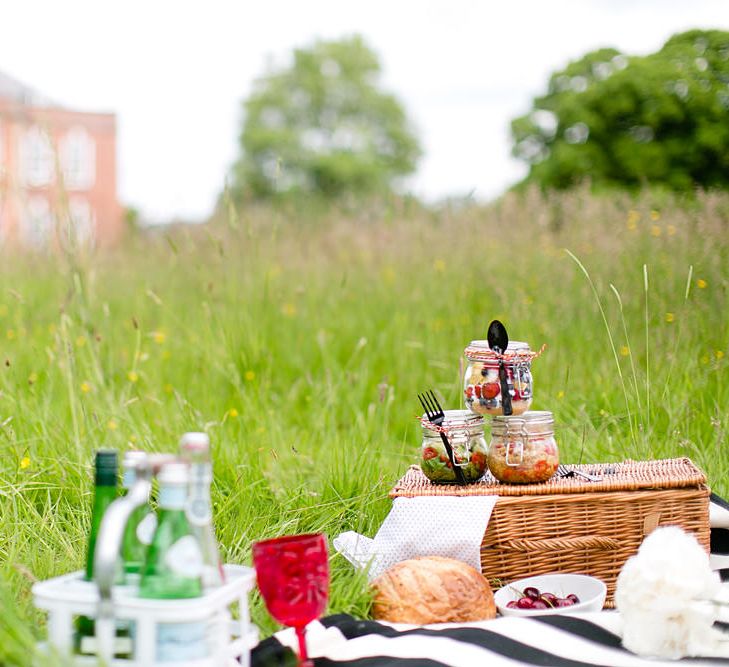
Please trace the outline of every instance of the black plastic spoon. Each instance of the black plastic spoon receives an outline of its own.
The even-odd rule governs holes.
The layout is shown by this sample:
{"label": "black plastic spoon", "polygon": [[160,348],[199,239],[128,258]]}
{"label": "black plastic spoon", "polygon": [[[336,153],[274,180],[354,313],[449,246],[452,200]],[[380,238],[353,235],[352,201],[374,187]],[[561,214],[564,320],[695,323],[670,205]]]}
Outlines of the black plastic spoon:
{"label": "black plastic spoon", "polygon": [[[509,340],[508,334],[503,324],[498,320],[493,320],[489,326],[487,334],[487,341],[491,350],[500,355],[504,354],[508,346]],[[503,415],[507,416],[512,415],[512,410],[511,397],[508,387],[506,370],[504,365],[503,358],[499,358],[499,371],[500,389]]]}

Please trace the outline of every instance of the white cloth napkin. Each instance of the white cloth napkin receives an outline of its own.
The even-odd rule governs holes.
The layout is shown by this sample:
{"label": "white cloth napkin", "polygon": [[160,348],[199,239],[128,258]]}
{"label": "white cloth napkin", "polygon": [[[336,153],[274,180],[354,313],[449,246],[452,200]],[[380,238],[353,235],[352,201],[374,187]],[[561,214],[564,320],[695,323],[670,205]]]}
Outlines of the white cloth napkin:
{"label": "white cloth napkin", "polygon": [[392,509],[373,539],[351,531],[343,533],[333,540],[334,548],[360,570],[369,566],[368,577],[370,581],[398,562],[420,556],[442,556],[460,560],[481,571],[480,548],[497,496],[431,496],[423,497],[394,499]]}

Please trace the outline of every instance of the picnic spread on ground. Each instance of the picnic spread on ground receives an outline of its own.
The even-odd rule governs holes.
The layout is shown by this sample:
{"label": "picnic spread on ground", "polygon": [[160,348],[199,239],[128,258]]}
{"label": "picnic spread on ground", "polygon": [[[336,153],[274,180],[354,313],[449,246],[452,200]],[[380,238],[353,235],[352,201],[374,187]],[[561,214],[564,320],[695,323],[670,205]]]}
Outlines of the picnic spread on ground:
{"label": "picnic spread on ground", "polygon": [[[48,651],[73,655],[74,664],[93,664],[99,658],[114,666],[351,665],[625,665],[661,664],[689,656],[697,664],[729,658],[729,587],[722,584],[729,567],[721,554],[728,550],[729,505],[709,491],[705,474],[687,458],[561,465],[552,412],[531,410],[534,388],[531,364],[542,352],[510,339],[502,322],[493,320],[485,340],[474,340],[464,349],[463,409],[444,409],[434,391],[420,393],[422,438],[419,464],[409,467],[391,489],[392,509],[373,538],[350,531],[329,538],[334,549],[369,577],[373,593],[372,620],[325,614],[328,597],[330,551],[324,534],[288,535],[252,543],[253,567],[222,564],[218,555],[210,496],[212,469],[209,438],[203,433],[184,434],[177,456],[127,452],[124,458],[123,496],[117,497],[117,453],[97,452],[95,494],[86,570],[34,584],[35,605],[48,612]],[[255,583],[273,619],[289,628],[261,641],[249,619],[248,596]],[[154,478],[158,482],[157,513],[149,503]]]}

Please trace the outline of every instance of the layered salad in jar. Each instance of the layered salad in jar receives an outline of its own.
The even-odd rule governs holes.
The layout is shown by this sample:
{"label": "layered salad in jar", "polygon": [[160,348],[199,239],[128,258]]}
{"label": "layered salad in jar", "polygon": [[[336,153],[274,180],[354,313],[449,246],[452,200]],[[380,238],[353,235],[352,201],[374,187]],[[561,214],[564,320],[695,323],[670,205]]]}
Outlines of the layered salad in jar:
{"label": "layered salad in jar", "polygon": [[493,476],[501,482],[522,484],[543,482],[551,478],[557,470],[559,463],[558,447],[554,435],[554,425],[552,413],[547,411],[534,411],[525,413],[519,417],[495,417],[492,422],[492,433],[487,458],[487,465]]}
{"label": "layered salad in jar", "polygon": [[[467,410],[445,410],[445,418],[441,427],[449,442],[453,451],[455,465],[461,469],[467,482],[475,482],[483,476],[487,467],[487,447],[483,430],[483,418],[474,414]],[[437,483],[456,483],[456,474],[441,437],[439,430],[424,417],[420,420],[423,430],[420,466],[425,476],[430,480]]]}
{"label": "layered salad in jar", "polygon": [[[466,406],[475,414],[484,415],[503,415],[502,400],[502,389],[499,377],[499,356],[488,345],[488,341],[472,341],[465,351],[467,363],[464,375],[464,398]],[[512,341],[508,346],[503,358],[508,390],[511,398],[512,414],[518,415],[527,411],[532,403],[533,383],[531,369],[531,360],[535,356],[527,343]]]}

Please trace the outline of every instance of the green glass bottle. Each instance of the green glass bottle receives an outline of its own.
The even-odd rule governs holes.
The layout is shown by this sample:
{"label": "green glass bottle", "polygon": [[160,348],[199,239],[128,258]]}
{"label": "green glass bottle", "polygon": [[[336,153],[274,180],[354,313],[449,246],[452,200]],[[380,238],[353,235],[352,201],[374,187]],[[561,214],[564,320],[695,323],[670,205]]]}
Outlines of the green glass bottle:
{"label": "green glass bottle", "polygon": [[[113,450],[100,450],[96,452],[95,465],[95,485],[91,524],[89,535],[85,574],[85,580],[92,581],[94,572],[94,557],[99,528],[105,512],[109,505],[116,499],[118,490],[118,467],[117,452]],[[91,647],[94,643],[93,639],[95,634],[94,620],[81,615],[78,619],[76,637],[76,651],[81,652],[92,652]],[[93,641],[83,641],[90,637]]]}
{"label": "green glass bottle", "polygon": [[[158,524],[148,550],[142,573],[139,592],[140,597],[158,599],[177,599],[201,597],[203,590],[202,586],[203,558],[199,543],[194,536],[185,512],[189,480],[189,467],[180,461],[163,465],[159,474],[159,513]],[[206,657],[208,653],[205,639],[206,627],[203,622],[158,624],[156,660],[160,662],[193,660]]]}
{"label": "green glass bottle", "polygon": [[89,581],[93,580],[95,549],[99,528],[105,512],[109,505],[118,497],[118,465],[117,452],[113,450],[100,450],[96,453],[95,468],[95,487],[93,507],[87,554],[85,579]]}
{"label": "green glass bottle", "polygon": [[[138,507],[133,511],[125,527],[122,544],[122,554],[124,574],[124,583],[128,585],[138,584],[146,557],[146,553],[156,527],[156,516],[147,503]],[[139,451],[129,451],[124,454],[122,486],[126,494],[137,481],[137,466],[146,462],[147,453]]]}

